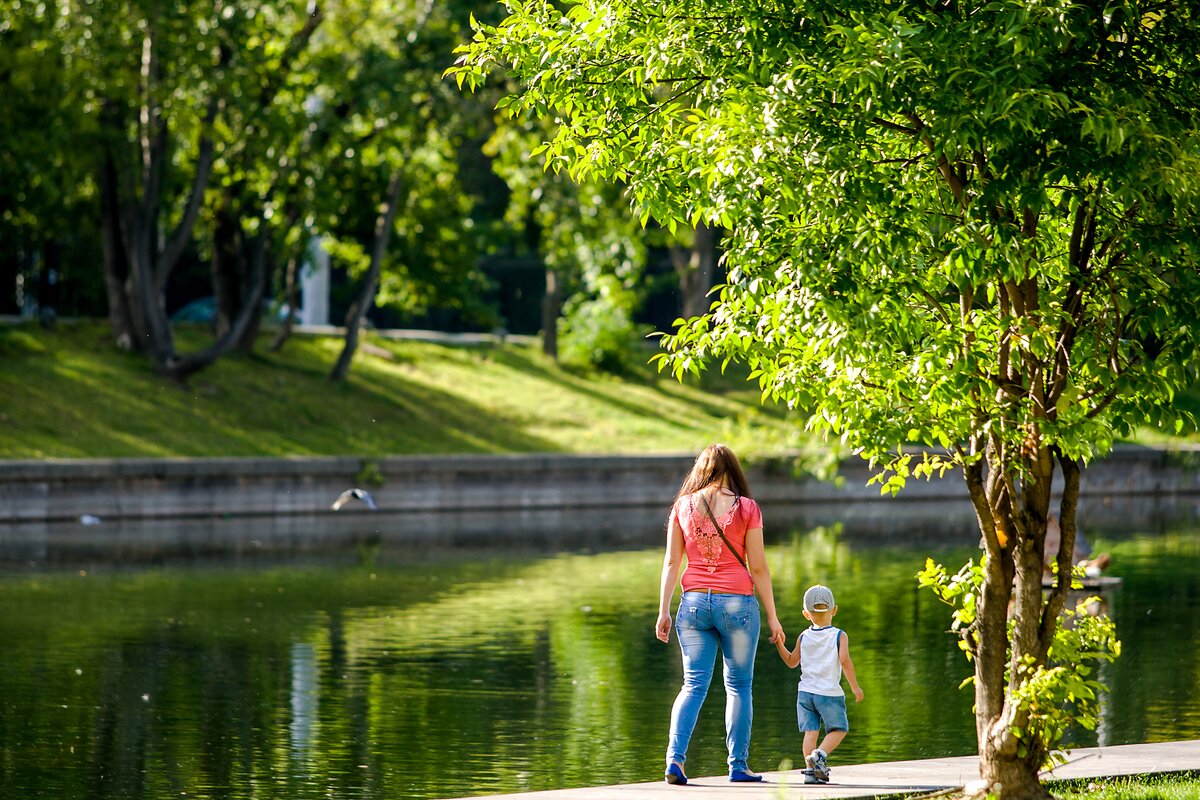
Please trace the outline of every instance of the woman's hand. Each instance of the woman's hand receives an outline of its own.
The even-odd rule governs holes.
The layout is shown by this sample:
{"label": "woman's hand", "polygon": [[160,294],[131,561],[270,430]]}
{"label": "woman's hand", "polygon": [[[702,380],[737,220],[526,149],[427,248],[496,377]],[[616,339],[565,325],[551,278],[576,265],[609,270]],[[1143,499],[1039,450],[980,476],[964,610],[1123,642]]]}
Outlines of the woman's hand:
{"label": "woman's hand", "polygon": [[774,643],[778,642],[786,645],[786,637],[778,618],[768,618],[768,628],[770,632],[769,642]]}
{"label": "woman's hand", "polygon": [[670,631],[672,622],[671,614],[666,613],[660,613],[656,625],[655,632],[658,639],[664,642],[669,642]]}

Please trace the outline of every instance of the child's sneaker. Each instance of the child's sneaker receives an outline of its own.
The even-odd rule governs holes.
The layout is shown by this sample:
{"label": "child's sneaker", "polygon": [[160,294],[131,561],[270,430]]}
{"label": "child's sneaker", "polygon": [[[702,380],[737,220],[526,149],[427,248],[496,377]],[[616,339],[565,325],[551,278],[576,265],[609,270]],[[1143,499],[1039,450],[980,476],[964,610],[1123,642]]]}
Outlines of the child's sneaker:
{"label": "child's sneaker", "polygon": [[812,770],[814,776],[822,782],[828,782],[830,779],[830,771],[827,760],[827,755],[822,749],[815,749],[810,755],[806,757],[806,763]]}
{"label": "child's sneaker", "polygon": [[826,781],[822,781],[814,775],[813,770],[810,768],[802,770],[802,773],[804,777],[803,783],[807,785],[823,785],[827,783]]}

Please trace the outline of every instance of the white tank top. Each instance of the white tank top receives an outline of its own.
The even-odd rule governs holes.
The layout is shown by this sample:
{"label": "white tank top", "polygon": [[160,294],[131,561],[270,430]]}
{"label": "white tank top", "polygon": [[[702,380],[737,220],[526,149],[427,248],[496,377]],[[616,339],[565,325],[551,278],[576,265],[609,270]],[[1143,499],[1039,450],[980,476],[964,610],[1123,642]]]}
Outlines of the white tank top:
{"label": "white tank top", "polygon": [[798,687],[800,691],[827,696],[845,696],[841,685],[842,673],[839,656],[839,649],[841,630],[832,626],[820,628],[815,626],[803,631],[800,640],[801,668],[802,672]]}

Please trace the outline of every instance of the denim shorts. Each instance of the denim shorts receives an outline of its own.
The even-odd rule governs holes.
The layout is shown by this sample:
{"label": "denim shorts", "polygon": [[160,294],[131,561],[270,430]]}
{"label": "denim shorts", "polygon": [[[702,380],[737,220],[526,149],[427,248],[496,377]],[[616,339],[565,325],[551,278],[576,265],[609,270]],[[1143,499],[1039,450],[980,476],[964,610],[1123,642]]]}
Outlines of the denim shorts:
{"label": "denim shorts", "polygon": [[823,722],[826,731],[849,731],[845,697],[820,695],[799,690],[797,698],[797,711],[798,727],[801,732],[820,730]]}

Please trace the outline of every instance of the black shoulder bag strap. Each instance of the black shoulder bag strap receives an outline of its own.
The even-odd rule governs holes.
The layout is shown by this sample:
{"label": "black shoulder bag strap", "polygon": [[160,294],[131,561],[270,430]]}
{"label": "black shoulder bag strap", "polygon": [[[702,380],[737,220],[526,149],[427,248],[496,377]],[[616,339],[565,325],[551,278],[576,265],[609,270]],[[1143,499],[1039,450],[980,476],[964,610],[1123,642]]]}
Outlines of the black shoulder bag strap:
{"label": "black shoulder bag strap", "polygon": [[716,531],[731,552],[742,566],[751,574],[747,562],[741,555],[724,534],[720,525],[717,521],[706,498],[701,493],[700,498],[704,506],[705,510],[713,524]]}

